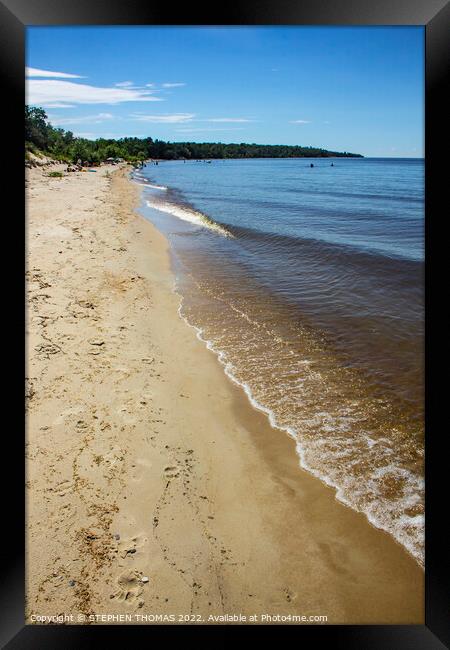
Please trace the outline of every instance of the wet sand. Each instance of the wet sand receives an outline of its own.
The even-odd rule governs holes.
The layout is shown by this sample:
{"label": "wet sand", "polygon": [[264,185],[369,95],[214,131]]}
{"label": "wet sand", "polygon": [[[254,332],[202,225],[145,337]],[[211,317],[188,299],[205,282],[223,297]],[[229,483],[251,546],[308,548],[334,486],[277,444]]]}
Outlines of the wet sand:
{"label": "wet sand", "polygon": [[[388,623],[423,624],[423,569],[389,535],[371,526],[363,516],[337,502],[333,490],[299,468],[293,440],[270,426],[265,416],[251,407],[244,393],[226,377],[216,358],[179,316],[167,240],[134,210],[139,204],[139,188],[127,179],[128,168],[102,167],[95,173],[71,173],[61,179],[47,177],[44,169],[27,171],[27,378],[27,621],[49,623],[36,617],[73,614],[74,622],[191,623],[222,624],[226,615],[242,614],[245,623],[324,623],[291,617],[326,617],[329,624]],[[262,619],[263,615],[287,617],[281,620]]]}

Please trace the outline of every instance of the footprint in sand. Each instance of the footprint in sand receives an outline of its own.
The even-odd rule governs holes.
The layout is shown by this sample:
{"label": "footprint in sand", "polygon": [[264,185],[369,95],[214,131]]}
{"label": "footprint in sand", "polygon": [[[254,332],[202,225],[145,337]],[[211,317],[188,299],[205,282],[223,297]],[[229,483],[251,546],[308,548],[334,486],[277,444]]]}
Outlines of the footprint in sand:
{"label": "footprint in sand", "polygon": [[50,487],[49,486],[48,491],[55,493],[58,496],[63,497],[67,495],[68,493],[73,491],[74,484],[68,480],[64,480],[58,484],[54,487]]}
{"label": "footprint in sand", "polygon": [[126,602],[132,605],[139,597],[143,591],[143,582],[140,574],[136,571],[125,571],[116,579],[117,589],[114,593],[110,595],[110,599],[115,599],[121,602]]}
{"label": "footprint in sand", "polygon": [[297,597],[297,593],[293,592],[291,589],[287,588],[286,588],[283,590],[285,599],[287,602],[293,602]]}

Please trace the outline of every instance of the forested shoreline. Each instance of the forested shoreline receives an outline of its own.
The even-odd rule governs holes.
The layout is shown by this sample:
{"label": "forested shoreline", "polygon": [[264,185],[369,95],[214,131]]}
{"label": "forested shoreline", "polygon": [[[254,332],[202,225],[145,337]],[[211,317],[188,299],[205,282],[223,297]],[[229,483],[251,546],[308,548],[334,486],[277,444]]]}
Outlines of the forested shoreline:
{"label": "forested shoreline", "polygon": [[91,165],[99,164],[109,158],[120,158],[132,163],[139,163],[149,159],[175,160],[180,159],[193,160],[239,158],[357,157],[362,157],[360,154],[330,151],[321,148],[284,145],[266,145],[242,143],[238,144],[179,142],[167,142],[149,137],[144,138],[128,137],[117,139],[100,138],[93,140],[77,137],[70,131],[54,127],[49,122],[45,110],[39,107],[25,106],[25,157],[30,153],[46,155],[54,159],[69,163],[75,163],[80,160]]}

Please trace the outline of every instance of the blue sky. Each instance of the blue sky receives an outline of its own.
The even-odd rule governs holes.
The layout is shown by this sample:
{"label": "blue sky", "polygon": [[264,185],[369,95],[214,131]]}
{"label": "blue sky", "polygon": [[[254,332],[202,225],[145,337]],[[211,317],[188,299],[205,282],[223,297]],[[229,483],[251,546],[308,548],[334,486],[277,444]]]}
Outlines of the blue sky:
{"label": "blue sky", "polygon": [[27,27],[27,103],[44,107],[52,124],[88,138],[134,136],[175,141],[248,142],[313,146],[374,156],[422,157],[424,149],[424,29],[419,27],[90,27]]}

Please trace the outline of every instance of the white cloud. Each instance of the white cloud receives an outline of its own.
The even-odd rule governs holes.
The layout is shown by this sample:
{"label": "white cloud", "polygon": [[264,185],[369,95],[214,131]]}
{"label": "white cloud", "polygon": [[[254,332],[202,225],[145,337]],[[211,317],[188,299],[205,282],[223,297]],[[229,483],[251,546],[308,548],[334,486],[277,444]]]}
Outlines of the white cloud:
{"label": "white cloud", "polygon": [[124,87],[124,88],[133,86],[133,82],[131,81],[122,81],[124,82],[119,82],[115,84],[113,84],[117,87]]}
{"label": "white cloud", "polygon": [[181,133],[195,133],[214,132],[235,131],[239,131],[244,129],[241,127],[225,127],[223,128],[184,128],[176,129],[176,132]]}
{"label": "white cloud", "polygon": [[161,99],[152,95],[152,91],[125,88],[109,87],[97,87],[85,84],[54,80],[42,80],[32,79],[27,81],[26,87],[27,101],[28,104],[40,105],[45,106],[59,104],[117,104],[123,102],[148,101],[161,101]]}
{"label": "white cloud", "polygon": [[153,115],[139,114],[135,114],[131,115],[132,119],[139,121],[154,123],[179,123],[190,122],[195,116],[195,114],[185,113],[179,113],[177,114]]}
{"label": "white cloud", "polygon": [[162,87],[167,88],[181,87],[186,85],[185,83],[181,83],[177,82],[175,83],[164,83],[163,82]]}
{"label": "white cloud", "polygon": [[35,77],[58,78],[85,78],[79,75],[53,71],[47,71],[29,67],[26,67],[26,77]]}
{"label": "white cloud", "polygon": [[253,120],[242,118],[210,118],[212,119],[204,120],[208,122],[221,123],[248,123],[253,121]]}
{"label": "white cloud", "polygon": [[64,103],[60,103],[57,102],[53,103],[48,103],[46,104],[46,108],[74,108],[74,105]]}
{"label": "white cloud", "polygon": [[310,121],[306,120],[293,120],[289,122],[293,124],[307,124],[311,123]]}
{"label": "white cloud", "polygon": [[68,117],[60,118],[56,116],[49,116],[49,120],[53,126],[69,125],[73,125],[85,123],[99,124],[105,121],[114,119],[113,115],[109,113],[99,113],[95,115],[91,115],[80,117]]}

